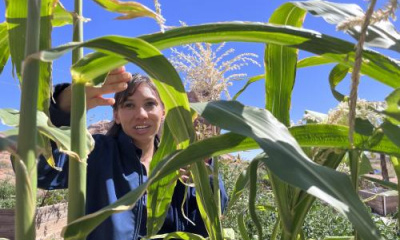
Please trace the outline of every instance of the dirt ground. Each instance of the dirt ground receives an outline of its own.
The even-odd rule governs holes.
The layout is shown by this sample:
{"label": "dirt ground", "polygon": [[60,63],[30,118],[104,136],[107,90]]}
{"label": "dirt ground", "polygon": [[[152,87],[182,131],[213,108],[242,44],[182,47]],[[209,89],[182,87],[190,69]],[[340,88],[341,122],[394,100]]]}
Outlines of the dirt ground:
{"label": "dirt ground", "polygon": [[9,154],[6,152],[0,152],[0,181],[7,180],[14,182],[15,176],[12,167]]}

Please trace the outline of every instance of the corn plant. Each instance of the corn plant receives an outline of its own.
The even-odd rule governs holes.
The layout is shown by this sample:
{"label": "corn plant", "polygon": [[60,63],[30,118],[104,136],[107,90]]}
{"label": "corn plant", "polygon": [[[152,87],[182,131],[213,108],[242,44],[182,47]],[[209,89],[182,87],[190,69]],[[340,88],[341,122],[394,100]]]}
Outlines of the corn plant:
{"label": "corn plant", "polygon": [[[387,99],[388,107],[383,113],[387,115],[387,121],[381,126],[383,134],[369,134],[362,131],[354,133],[352,143],[348,140],[349,126],[324,124],[289,127],[289,117],[290,98],[297,67],[335,62],[344,69],[352,69],[356,58],[353,43],[305,29],[300,29],[308,4],[323,10],[318,4],[327,4],[321,1],[283,4],[272,16],[269,23],[244,23],[232,22],[179,27],[168,31],[131,38],[118,36],[107,36],[82,42],[75,42],[27,56],[25,63],[38,59],[48,63],[71,50],[83,47],[91,48],[97,51],[84,57],[72,66],[71,73],[75,83],[98,85],[102,82],[106,73],[116,67],[131,62],[142,68],[154,81],[164,102],[166,110],[166,124],[160,147],[152,161],[150,173],[146,182],[111,205],[99,211],[72,221],[62,230],[65,239],[85,238],[94,228],[112,214],[131,209],[139,198],[147,191],[149,208],[147,223],[148,238],[153,237],[192,239],[205,239],[198,235],[181,232],[170,233],[162,236],[154,236],[162,226],[173,192],[172,187],[177,178],[177,170],[193,163],[192,174],[197,191],[198,205],[210,239],[224,239],[215,199],[209,197],[212,193],[203,159],[235,151],[261,148],[264,152],[250,163],[248,174],[242,176],[237,183],[232,199],[240,195],[243,189],[249,185],[250,191],[249,212],[258,229],[258,235],[262,239],[263,235],[254,204],[254,200],[257,189],[255,176],[260,162],[267,166],[277,202],[280,220],[276,225],[282,232],[283,239],[296,239],[302,236],[301,226],[314,198],[318,198],[326,202],[349,219],[361,239],[382,239],[366,208],[360,200],[348,176],[332,169],[341,161],[344,151],[350,150],[378,152],[392,155],[395,163],[400,153],[398,135],[400,91],[396,90]],[[160,50],[201,41],[208,42],[240,41],[267,44],[265,57],[267,65],[265,77],[266,85],[266,110],[243,105],[235,101],[220,101],[192,104],[191,108],[214,125],[226,130],[224,134],[196,142],[192,124],[190,108],[183,84],[176,70]],[[399,88],[400,66],[393,60],[377,52],[364,49],[361,73],[393,88]],[[132,16],[148,15],[156,18],[157,14],[137,3],[122,5],[117,1],[95,0],[107,9],[122,12],[127,9],[121,6],[132,6]],[[46,132],[47,136],[65,148],[65,141],[59,140],[61,135],[69,140],[67,133],[38,121],[39,132]],[[319,156],[326,167],[316,164],[307,153],[308,147],[339,148],[343,152],[321,152]],[[0,139],[1,149],[13,150],[16,144],[15,133],[7,132]],[[297,62],[297,50],[303,50],[313,53],[318,56]],[[0,111],[2,119],[10,123],[15,122],[15,112]],[[397,171],[400,164],[394,164]]]}

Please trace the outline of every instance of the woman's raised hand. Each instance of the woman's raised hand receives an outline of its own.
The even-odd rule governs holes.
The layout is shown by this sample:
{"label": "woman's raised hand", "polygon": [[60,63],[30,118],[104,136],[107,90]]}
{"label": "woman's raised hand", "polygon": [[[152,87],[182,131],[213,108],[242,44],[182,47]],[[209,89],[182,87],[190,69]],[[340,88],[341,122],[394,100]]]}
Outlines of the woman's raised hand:
{"label": "woman's raised hand", "polygon": [[[103,95],[122,91],[127,88],[127,82],[131,80],[132,76],[131,73],[127,72],[124,66],[110,71],[103,85],[100,87],[86,86],[86,96],[87,110],[94,108],[98,106],[104,106],[113,105],[115,101],[114,98],[104,98]],[[69,86],[60,93],[56,100],[58,106],[62,111],[66,112],[70,112],[71,106],[71,86]]]}

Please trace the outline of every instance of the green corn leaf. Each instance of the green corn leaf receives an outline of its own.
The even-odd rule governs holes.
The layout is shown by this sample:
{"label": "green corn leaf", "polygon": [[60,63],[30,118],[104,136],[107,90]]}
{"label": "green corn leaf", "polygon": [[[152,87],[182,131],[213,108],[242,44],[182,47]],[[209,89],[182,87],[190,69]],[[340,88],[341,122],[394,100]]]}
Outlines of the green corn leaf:
{"label": "green corn leaf", "polygon": [[329,82],[331,90],[332,93],[336,100],[340,102],[344,100],[345,96],[336,90],[336,86],[344,79],[349,71],[350,68],[347,66],[341,64],[337,64],[331,71],[329,77]]}
{"label": "green corn leaf", "polygon": [[357,194],[352,190],[351,183],[346,175],[324,167],[317,165],[308,159],[294,139],[290,135],[283,125],[278,122],[270,113],[264,110],[244,106],[236,102],[229,102],[219,101],[206,104],[193,104],[193,108],[198,112],[212,124],[233,132],[250,137],[256,140],[268,156],[268,159],[264,161],[269,170],[282,180],[309,193],[327,202],[341,213],[347,216],[359,233],[362,238],[369,239],[381,239],[377,229],[368,214],[365,207],[359,199]]}
{"label": "green corn leaf", "polygon": [[199,162],[191,166],[192,177],[195,184],[196,190],[196,201],[204,223],[208,233],[211,239],[220,240],[224,239],[223,238],[222,226],[219,217],[217,204],[213,196],[213,192],[211,188],[208,172],[204,161]]}
{"label": "green corn leaf", "polygon": [[[314,1],[291,2],[292,4],[305,9],[315,16],[323,18],[328,23],[336,25],[343,22],[344,19],[350,19],[356,17],[364,16],[365,14],[361,8],[355,4],[336,3],[327,1]],[[365,46],[385,48],[400,52],[400,42],[399,44],[400,35],[390,21],[379,21],[379,22],[369,25],[367,31],[365,42]],[[360,28],[353,26],[346,30],[345,32],[351,35],[353,38],[358,39],[360,35]]]}
{"label": "green corn leaf", "polygon": [[144,238],[147,239],[174,239],[193,240],[205,240],[205,238],[200,235],[186,232],[173,232],[171,233],[159,235],[156,235],[149,238]]}
{"label": "green corn leaf", "polygon": [[[213,42],[236,41],[267,43],[292,47],[304,50],[319,55],[323,58],[332,62],[340,63],[349,67],[354,66],[354,44],[340,39],[321,34],[315,31],[300,29],[294,27],[290,28],[268,24],[254,23],[242,23],[238,22],[230,23],[223,23],[209,24],[187,27],[181,27],[164,32],[141,36],[140,38],[152,44],[157,48],[161,50],[179,45],[196,42],[200,39],[204,42]],[[360,72],[384,84],[394,88],[400,87],[400,82],[396,81],[400,76],[400,66],[396,61],[376,52],[368,50],[363,50],[363,57],[365,61]],[[126,64],[127,60],[121,60],[121,57],[109,55],[107,60],[111,63],[115,61],[120,61],[121,65]],[[98,61],[105,56],[104,53],[97,53],[90,56]],[[95,69],[96,65],[91,64],[89,58],[87,68]],[[57,47],[53,51],[61,51],[65,47]],[[105,75],[106,71],[99,75]]]}
{"label": "green corn leaf", "polygon": [[[269,111],[281,122],[286,126],[290,126],[290,114],[292,90],[294,86],[297,68],[298,49],[288,47],[284,45],[278,45],[269,43],[266,47],[264,60],[266,76],[265,81],[265,108]],[[268,172],[273,190],[276,197],[279,214],[281,218],[284,229],[292,230],[293,221],[291,212],[294,204],[291,204],[291,194],[294,190],[285,182],[275,176],[272,172]],[[285,3],[275,10],[269,20],[270,23],[287,26],[302,27],[306,11],[295,6],[289,3]],[[250,215],[258,230],[258,235],[262,240],[262,229],[260,225],[257,221],[255,211],[250,210]],[[297,235],[297,233],[292,232],[293,235]]]}
{"label": "green corn leaf", "polygon": [[265,78],[265,76],[263,73],[262,75],[258,75],[250,78],[242,88],[233,96],[232,100],[236,100],[241,94],[243,92],[247,89],[247,87],[251,85],[252,83],[256,82]]}
{"label": "green corn leaf", "polygon": [[[144,194],[148,186],[153,183],[174,172],[180,168],[185,167],[198,161],[204,163],[204,159],[209,157],[242,150],[254,148],[254,141],[249,141],[246,137],[233,133],[229,133],[200,141],[189,145],[186,149],[177,151],[164,158],[152,171],[146,182],[133,191],[132,191],[121,198],[116,202],[95,213],[90,214],[79,219],[71,223],[63,229],[62,235],[66,238],[75,238],[87,236],[92,230],[109,216],[112,214],[128,210],[132,208],[137,200]],[[242,149],[241,145],[245,146]]]}
{"label": "green corn leaf", "polygon": [[53,10],[53,16],[51,22],[53,27],[59,27],[73,24],[73,14],[65,9],[61,2],[59,0]]}
{"label": "green corn leaf", "polygon": [[370,173],[372,170],[373,172],[373,168],[369,159],[362,151],[361,158],[359,173],[362,177],[362,175]]}
{"label": "green corn leaf", "polygon": [[16,154],[17,152],[17,135],[19,134],[14,132],[16,131],[12,131],[8,130],[10,131],[0,132],[0,151],[6,151],[12,154]]}
{"label": "green corn leaf", "polygon": [[[301,49],[321,56],[334,62],[340,63],[350,67],[354,66],[354,44],[349,42],[313,31],[293,27],[289,28],[269,24],[253,23],[236,23],[228,23],[208,24],[196,26],[176,28],[165,32],[142,36],[141,38],[151,43],[159,49],[164,49],[178,45],[191,43],[196,41],[200,38],[204,42],[212,42],[235,41],[269,43]],[[399,65],[396,61],[374,51],[364,50],[363,57],[365,61],[361,70],[361,73],[392,87],[400,87],[400,83],[396,81],[400,76],[400,69]]]}
{"label": "green corn leaf", "polygon": [[[8,30],[8,39],[12,62],[16,72],[16,74],[21,81],[22,62],[25,56],[25,41],[26,31],[27,9],[20,6],[27,6],[27,0],[14,0],[12,1],[7,1],[6,12],[6,19]],[[53,0],[42,0],[41,3],[40,40],[40,49],[47,49],[51,47],[51,30],[52,32],[51,20],[53,8]],[[51,87],[51,63],[44,63],[40,63],[39,89],[38,102],[38,110],[47,112],[49,108],[49,103]]]}
{"label": "green corn leaf", "polygon": [[155,19],[159,18],[163,18],[153,11],[142,4],[138,2],[134,2],[132,1],[126,2],[115,0],[94,0],[94,2],[95,2],[105,9],[109,11],[119,13],[123,15],[116,18],[119,19],[130,19],[140,17],[150,17]]}
{"label": "green corn leaf", "polygon": [[82,58],[76,63],[71,67],[71,72],[79,73],[80,78],[89,81],[94,85],[98,85],[104,82],[109,71],[110,71],[127,63],[126,59],[113,55],[108,55],[104,53],[99,52],[95,52],[87,55]]}
{"label": "green corn leaf", "polygon": [[[320,56],[314,56],[312,57],[305,58],[303,59],[298,61],[297,64],[297,68],[299,68],[315,66],[332,63],[333,61]],[[242,88],[236,93],[232,99],[233,100],[237,100],[237,99],[252,83],[256,82],[265,78],[265,74],[261,74],[250,78]]]}
{"label": "green corn leaf", "polygon": [[[267,110],[271,111],[272,114],[288,127],[290,124],[290,119],[289,112],[291,104],[291,94],[294,86],[296,71],[298,49],[288,47],[284,45],[278,45],[270,43],[266,46],[264,61],[266,67],[265,96],[265,105]],[[303,23],[306,11],[287,2],[276,9],[270,18],[268,23],[292,26],[297,27],[301,27]]]}
{"label": "green corn leaf", "polygon": [[386,181],[381,180],[373,177],[365,176],[363,176],[361,177],[370,181],[378,184],[388,188],[392,190],[396,190],[397,192],[398,188],[398,185],[394,183]]}
{"label": "green corn leaf", "polygon": [[[319,147],[334,148],[349,149],[348,133],[349,129],[348,127],[340,125],[316,124],[306,124],[308,125],[297,126],[289,128],[290,132],[302,147]],[[366,151],[377,152],[385,153],[389,155],[400,155],[400,149],[391,141],[389,136],[383,136],[381,140],[375,145],[371,147],[368,142],[369,138],[370,137],[359,134],[355,134],[354,137],[355,149]]]}
{"label": "green corn leaf", "polygon": [[244,219],[244,213],[239,213],[237,216],[237,220],[239,231],[241,238],[241,239],[246,240],[250,240],[249,236],[248,235],[248,231],[247,231]]}
{"label": "green corn leaf", "polygon": [[6,64],[10,55],[10,51],[9,47],[8,38],[7,23],[5,22],[1,23],[0,24],[0,75],[4,68],[4,67]]}
{"label": "green corn leaf", "polygon": [[[258,186],[257,179],[257,173],[259,161],[252,161],[249,166],[249,200],[248,204],[250,217],[255,225],[260,239],[263,239],[263,233],[261,224],[258,217],[256,213],[256,204],[257,184]],[[267,160],[264,158],[268,158],[266,156],[262,156],[260,160],[262,159]]]}
{"label": "green corn leaf", "polygon": [[[160,180],[150,185],[148,189],[147,202],[147,235],[150,236],[155,235],[161,228],[164,222],[174,191],[177,179],[178,172],[174,172]],[[154,167],[163,159],[161,158],[165,156],[176,150],[176,146],[173,139],[172,135],[167,124],[163,128],[163,132],[161,142],[159,147],[150,164],[150,175]]]}
{"label": "green corn leaf", "polygon": [[298,61],[297,66],[299,68],[315,66],[327,64],[336,62],[329,59],[325,58],[321,56],[311,56],[313,57],[308,57],[300,60]]}
{"label": "green corn leaf", "polygon": [[[249,185],[250,181],[250,170],[249,172],[250,165],[248,168],[241,173],[240,174],[236,180],[236,182],[229,199],[228,211],[236,202],[243,193],[245,189],[247,189]],[[251,161],[253,162],[257,162],[257,164],[259,164],[261,160],[260,159],[256,157],[256,158]],[[258,146],[255,142],[253,143]]]}
{"label": "green corn leaf", "polygon": [[[50,139],[55,142],[60,150],[71,156],[76,156],[76,153],[72,152],[70,146],[70,128],[64,127],[58,128],[52,125],[49,119],[45,113],[38,111],[37,113],[37,117],[38,139],[42,139],[40,142],[38,154],[45,154],[48,145],[42,138],[44,137]],[[0,119],[3,123],[7,125],[17,127],[12,131],[3,132],[8,138],[8,140],[1,140],[4,142],[9,140],[13,141],[14,137],[18,136],[19,111],[14,109],[0,109]],[[86,148],[89,153],[94,147],[94,141],[89,132],[86,132],[88,139]],[[52,166],[54,166],[54,163],[50,162],[48,163]],[[11,145],[12,147],[15,145]]]}
{"label": "green corn leaf", "polygon": [[324,240],[354,240],[354,237],[352,236],[327,236],[329,237],[325,237]]}
{"label": "green corn leaf", "polygon": [[[263,146],[270,158],[264,162],[271,169],[284,179],[306,190],[311,194],[315,194],[334,205],[349,217],[364,239],[379,239],[377,231],[365,209],[355,193],[351,189],[351,184],[347,176],[317,165],[308,160],[284,126],[266,111],[258,108],[245,107],[237,102],[227,102],[221,101],[213,103],[192,105],[205,117],[215,125],[229,129],[228,125],[233,126],[235,132],[253,137]],[[238,146],[246,141],[246,137],[231,133],[193,143],[185,149],[174,153],[163,159],[154,169],[146,182],[114,203],[93,214],[88,215],[69,224],[63,231],[65,238],[72,237],[85,236],[106,218],[112,214],[130,209],[145,191],[149,184],[162,178],[180,168],[214,155],[218,155],[234,149],[238,151]],[[292,168],[287,168],[288,163]],[[300,173],[302,177],[296,176]],[[215,115],[212,119],[210,115]],[[219,122],[215,124],[214,120]],[[274,160],[278,156],[278,160]],[[320,191],[313,189],[321,189]]]}
{"label": "green corn leaf", "polygon": [[[31,57],[40,59],[44,61],[52,61],[69,51],[78,47],[86,47],[95,49],[111,55],[114,55],[136,64],[144,70],[152,77],[165,106],[166,114],[166,121],[173,134],[175,141],[181,148],[186,147],[188,143],[194,139],[194,132],[192,124],[188,100],[181,80],[177,72],[161,52],[143,40],[135,38],[127,38],[114,36],[99,38],[82,43],[71,43],[55,49],[43,51],[37,54],[31,55]],[[90,83],[93,79],[87,77],[93,74],[82,75],[75,67],[70,71],[75,82],[79,82]],[[99,67],[91,65],[91,67],[99,69]],[[99,73],[98,69],[93,71]]]}
{"label": "green corn leaf", "polygon": [[[391,123],[391,122],[388,121],[386,119],[380,126],[382,129],[385,135],[389,139],[396,145],[399,147],[400,147],[400,127]],[[397,156],[399,156],[398,154]]]}
{"label": "green corn leaf", "polygon": [[399,107],[400,97],[400,88],[397,88],[391,93],[385,99],[387,103],[387,108],[383,111],[381,113],[385,114],[388,120],[394,124],[399,125],[400,123],[400,111]]}

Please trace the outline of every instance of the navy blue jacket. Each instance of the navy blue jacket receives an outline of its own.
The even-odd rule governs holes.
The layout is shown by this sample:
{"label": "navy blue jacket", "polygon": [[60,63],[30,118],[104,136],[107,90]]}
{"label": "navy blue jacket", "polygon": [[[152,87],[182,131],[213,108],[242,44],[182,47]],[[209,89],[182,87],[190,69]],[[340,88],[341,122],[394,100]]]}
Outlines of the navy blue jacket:
{"label": "navy blue jacket", "polygon": [[[132,139],[121,130],[115,137],[100,135],[94,135],[95,147],[88,157],[87,174],[87,193],[86,214],[93,213],[109,205],[140,185],[147,179],[146,169],[140,162],[141,150],[134,145]],[[131,239],[135,240],[146,234],[146,196],[144,195],[137,203],[132,210],[114,214],[101,224],[88,236],[87,240],[126,240]],[[185,215],[196,224],[191,224],[183,215],[181,208],[184,199],[185,187],[179,180],[174,191],[174,195],[163,226],[159,233],[166,233],[178,231],[185,231],[207,236],[203,221],[200,215],[195,198],[196,194],[195,189],[191,187],[188,190],[184,207]],[[61,172],[55,170],[49,166],[43,157],[38,161],[38,187],[46,189],[54,189],[67,188],[68,180],[68,156],[60,152],[53,144],[53,153],[57,167],[63,168]],[[50,111],[52,121],[56,126],[69,125],[69,116],[58,109],[53,102]],[[223,209],[227,201],[226,191],[221,180],[220,185]],[[59,93],[64,87],[55,90],[55,95]]]}

